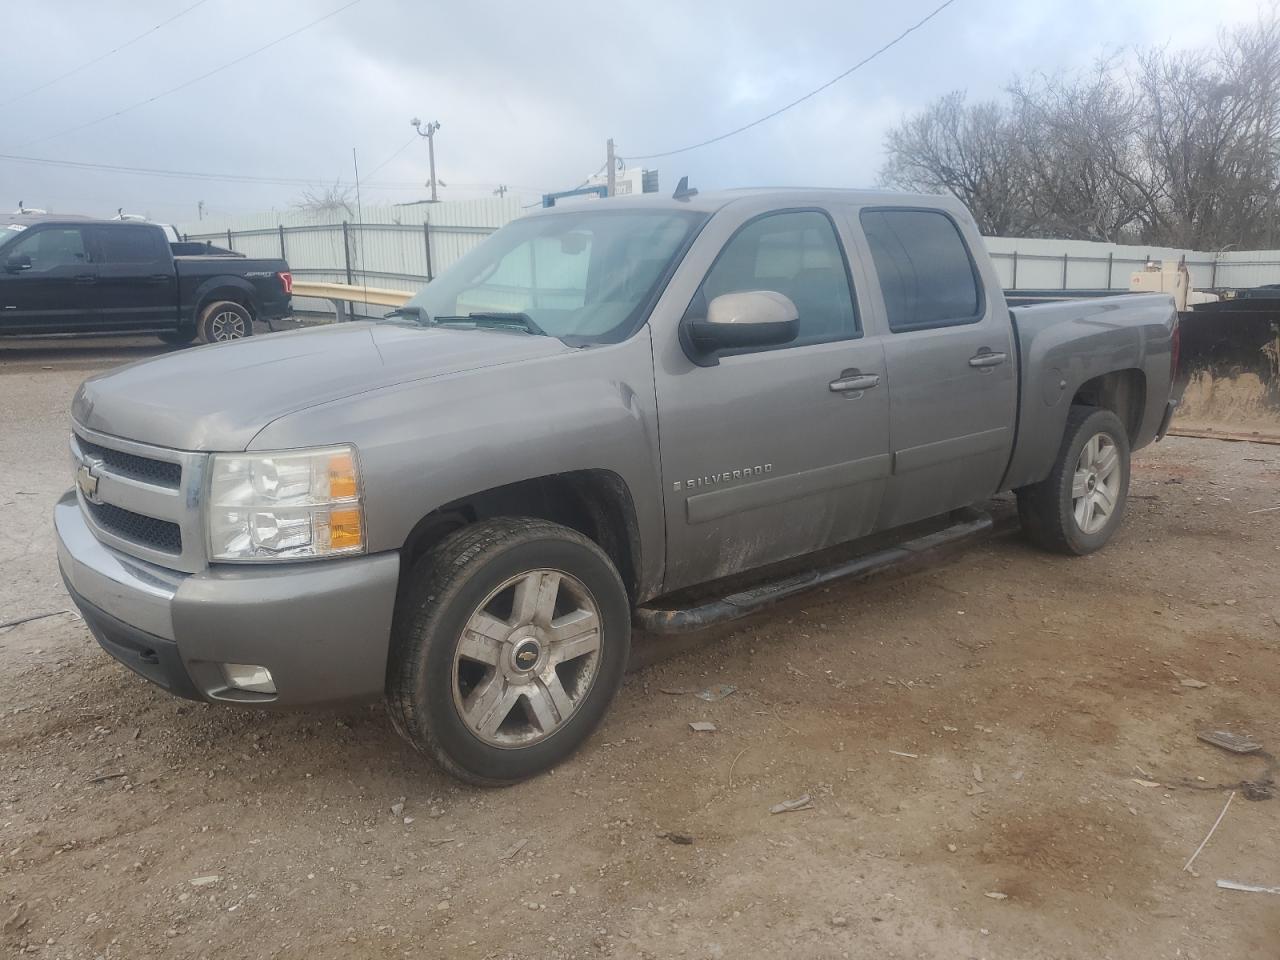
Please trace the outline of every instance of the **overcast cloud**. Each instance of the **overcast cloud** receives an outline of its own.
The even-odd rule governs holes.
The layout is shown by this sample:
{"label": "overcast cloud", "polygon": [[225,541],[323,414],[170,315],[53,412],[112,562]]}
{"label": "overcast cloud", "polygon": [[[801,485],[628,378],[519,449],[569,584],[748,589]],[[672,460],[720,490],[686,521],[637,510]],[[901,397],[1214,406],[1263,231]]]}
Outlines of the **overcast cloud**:
{"label": "overcast cloud", "polygon": [[[357,148],[363,171],[371,171],[411,139],[410,117],[441,121],[436,151],[445,199],[487,195],[501,182],[527,195],[574,186],[603,164],[605,139],[612,135],[622,156],[673,149],[741,125],[827,81],[922,17],[939,0],[774,0],[655,0],[630,4],[366,0],[227,71],[113,119],[62,136],[50,136],[169,90],[341,6],[348,0],[207,0],[201,6],[129,48],[68,79],[0,108],[0,153],[150,168],[334,181],[351,178],[351,148]],[[766,184],[857,186],[875,183],[885,131],[907,113],[951,89],[967,89],[972,97],[996,96],[1014,73],[1081,70],[1106,52],[1159,43],[1182,47],[1212,43],[1218,26],[1254,20],[1258,6],[1251,0],[1074,0],[1022,4],[1007,0],[960,0],[874,63],[781,117],[718,145],[653,162],[668,189],[684,173],[700,188]],[[303,190],[299,185],[203,182],[0,162],[0,210],[12,210],[19,200],[58,212],[112,213],[118,207],[185,224],[194,220],[197,200],[216,214],[287,207]],[[0,5],[0,103],[107,51],[187,7],[194,0],[11,0]],[[370,177],[363,202],[396,202],[424,197],[426,143],[414,142]]]}

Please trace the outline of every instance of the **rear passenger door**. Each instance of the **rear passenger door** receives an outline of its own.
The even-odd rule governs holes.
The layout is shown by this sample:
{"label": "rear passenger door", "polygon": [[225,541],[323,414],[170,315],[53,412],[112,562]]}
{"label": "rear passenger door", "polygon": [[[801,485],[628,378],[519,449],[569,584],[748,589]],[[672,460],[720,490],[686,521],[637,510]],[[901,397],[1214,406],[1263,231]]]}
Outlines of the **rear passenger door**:
{"label": "rear passenger door", "polygon": [[144,330],[171,329],[178,321],[177,279],[171,252],[163,228],[147,224],[103,223],[90,228],[98,271],[98,321],[103,330]]}
{"label": "rear passenger door", "polygon": [[956,219],[942,208],[866,207],[856,214],[878,281],[886,327],[885,354],[890,392],[889,430],[894,464],[876,526],[887,529],[982,500],[995,493],[1009,460],[1016,414],[1017,362],[1011,324],[1003,297],[987,298],[980,270]]}

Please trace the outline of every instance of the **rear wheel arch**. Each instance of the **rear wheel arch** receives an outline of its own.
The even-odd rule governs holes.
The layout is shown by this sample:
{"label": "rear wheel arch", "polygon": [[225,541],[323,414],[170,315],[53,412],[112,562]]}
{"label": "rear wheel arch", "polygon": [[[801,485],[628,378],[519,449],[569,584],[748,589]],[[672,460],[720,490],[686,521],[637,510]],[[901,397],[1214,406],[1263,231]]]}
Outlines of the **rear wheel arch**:
{"label": "rear wheel arch", "polygon": [[1146,375],[1141,369],[1128,368],[1099,375],[1083,383],[1077,390],[1071,402],[1072,407],[1083,406],[1109,410],[1117,416],[1125,427],[1130,445],[1136,445],[1142,425],[1147,395]]}
{"label": "rear wheel arch", "polygon": [[502,517],[520,517],[546,520],[578,531],[603,549],[619,573],[633,604],[640,593],[641,549],[639,525],[632,495],[623,477],[607,469],[585,469],[527,479],[461,497],[431,510],[416,523],[402,546],[402,571],[411,571],[418,560],[454,531],[477,522]]}

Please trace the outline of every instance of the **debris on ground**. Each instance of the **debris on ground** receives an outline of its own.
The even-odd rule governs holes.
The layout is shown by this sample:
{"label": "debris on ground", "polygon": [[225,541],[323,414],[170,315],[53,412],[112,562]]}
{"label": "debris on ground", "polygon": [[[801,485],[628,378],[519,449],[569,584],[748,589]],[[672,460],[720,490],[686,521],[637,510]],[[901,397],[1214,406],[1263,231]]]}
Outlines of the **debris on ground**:
{"label": "debris on ground", "polygon": [[1185,678],[1180,681],[1181,686],[1194,689],[1201,689],[1206,688],[1209,684],[1203,681],[1191,678]]}
{"label": "debris on ground", "polygon": [[1008,895],[1002,892],[996,891],[989,891],[984,894],[985,897],[995,900],[1004,900],[1008,899]]}
{"label": "debris on ground", "polygon": [[1262,749],[1262,745],[1245,736],[1227,731],[1215,730],[1206,730],[1197,733],[1197,738],[1207,743],[1238,754],[1246,754],[1258,752]]}
{"label": "debris on ground", "polygon": [[208,875],[190,879],[189,884],[194,887],[203,887],[212,885],[218,883],[221,879],[219,875]]}
{"label": "debris on ground", "polygon": [[716,702],[725,698],[736,692],[737,688],[735,685],[725,684],[718,684],[694,694],[697,698],[707,702]]}
{"label": "debris on ground", "polygon": [[1133,782],[1141,786],[1149,788],[1154,788],[1162,786],[1162,784],[1156,781],[1138,778],[1132,778]]}
{"label": "debris on ground", "polygon": [[677,696],[688,695],[697,692],[695,688],[675,687],[677,688],[661,687],[660,692],[667,695]]}
{"label": "debris on ground", "polygon": [[402,816],[406,805],[402,802],[398,802],[391,805],[390,810],[393,816],[398,818]]}
{"label": "debris on ground", "polygon": [[806,794],[798,798],[781,802],[770,807],[770,814],[778,814],[813,809],[812,799],[810,795]]}
{"label": "debris on ground", "polygon": [[503,861],[509,861],[515,858],[524,848],[529,842],[528,838],[522,838],[514,843],[505,851],[500,855],[499,859]]}
{"label": "debris on ground", "polygon": [[980,783],[984,782],[983,772],[980,765],[974,762],[972,769],[973,777],[976,782]]}
{"label": "debris on ground", "polygon": [[695,732],[713,732],[718,729],[714,723],[705,721],[689,722],[689,727]]}
{"label": "debris on ground", "polygon": [[1192,864],[1207,844],[1222,821],[1237,792],[1233,790],[1229,796],[1221,812],[1206,836],[1194,853],[1191,856],[1184,866],[1183,871],[1189,871]]}
{"label": "debris on ground", "polygon": [[16,933],[27,925],[30,919],[25,914],[26,902],[20,902],[4,922],[2,928],[4,934],[12,934]]}
{"label": "debris on ground", "polygon": [[920,755],[913,753],[892,750],[888,750],[887,752],[893,755],[905,758],[914,759],[918,759]]}
{"label": "debris on ground", "polygon": [[676,832],[659,832],[656,836],[661,839],[666,839],[675,844],[682,845],[692,845],[694,842],[694,837],[690,835]]}
{"label": "debris on ground", "polygon": [[1243,892],[1260,893],[1280,895],[1280,886],[1269,887],[1260,885],[1249,884],[1220,879],[1216,881],[1217,888]]}

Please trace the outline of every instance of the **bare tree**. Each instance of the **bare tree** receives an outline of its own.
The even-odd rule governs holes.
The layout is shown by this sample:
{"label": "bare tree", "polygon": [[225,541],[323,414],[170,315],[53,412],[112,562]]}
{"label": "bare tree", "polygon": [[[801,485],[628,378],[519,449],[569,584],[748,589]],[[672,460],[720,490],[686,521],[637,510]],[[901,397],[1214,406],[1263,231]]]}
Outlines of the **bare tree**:
{"label": "bare tree", "polygon": [[1025,168],[1022,163],[1010,113],[994,101],[968,105],[963,91],[946,95],[890,133],[887,145],[888,160],[881,174],[882,182],[905,189],[926,192],[948,191],[966,203],[982,231],[989,235],[1006,235],[1025,229]]}
{"label": "bare tree", "polygon": [[353,188],[342,185],[339,180],[332,185],[314,189],[310,188],[303,191],[299,199],[293,202],[292,206],[318,220],[326,220],[331,222],[337,219],[346,219],[355,217],[354,194]]}
{"label": "bare tree", "polygon": [[963,93],[949,93],[889,133],[882,179],[888,185],[933,192],[950,192],[968,204],[984,232],[1113,241],[1139,241],[1202,249],[1276,244],[1276,209],[1280,191],[1280,21],[1274,8],[1254,25],[1220,33],[1215,48],[1175,53],[1162,48],[1141,52],[1130,70],[1113,57],[1081,77],[1040,77],[1012,82],[1008,107],[996,102],[967,105]]}

